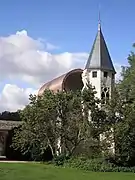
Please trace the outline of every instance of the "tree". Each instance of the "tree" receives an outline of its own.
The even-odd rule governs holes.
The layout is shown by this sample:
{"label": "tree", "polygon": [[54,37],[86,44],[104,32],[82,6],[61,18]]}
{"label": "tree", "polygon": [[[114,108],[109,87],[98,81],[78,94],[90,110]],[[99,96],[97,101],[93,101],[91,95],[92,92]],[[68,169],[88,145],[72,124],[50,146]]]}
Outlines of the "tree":
{"label": "tree", "polygon": [[116,96],[114,95],[111,101],[114,101],[114,103],[110,110],[110,114],[113,113],[111,119],[114,119],[115,136],[116,150],[116,161],[122,165],[130,166],[135,165],[135,56],[134,52],[131,52],[128,58],[128,67],[123,68],[122,75],[122,79],[117,86],[117,94]]}
{"label": "tree", "polygon": [[[13,146],[17,148],[21,148],[21,150],[24,154],[31,150],[33,156],[34,155],[37,159],[37,154],[41,155],[49,147],[51,150],[53,156],[57,156],[57,152],[71,155],[76,148],[79,144],[84,138],[85,133],[83,124],[84,124],[82,115],[81,110],[81,92],[75,92],[77,93],[69,92],[59,92],[55,94],[50,91],[45,91],[42,97],[30,96],[30,104],[25,107],[26,108],[19,113],[23,121],[21,129],[15,133]],[[58,146],[58,141],[60,137],[60,146]],[[62,153],[61,151],[62,148]]]}
{"label": "tree", "polygon": [[89,134],[88,142],[87,145],[90,149],[89,150],[93,151],[92,156],[101,156],[101,151],[102,153],[103,148],[102,144],[100,140],[100,135],[105,131],[106,117],[106,112],[101,107],[101,102],[96,96],[96,92],[94,87],[89,83],[87,84],[87,88],[84,89],[82,93],[83,107],[84,114],[87,127],[86,130],[88,131],[87,134]]}
{"label": "tree", "polygon": [[58,130],[59,132],[59,136],[61,139],[61,147],[62,153],[66,154],[67,155],[72,155],[75,150],[79,144],[83,141],[86,136],[86,132],[84,128],[85,127],[84,122],[85,124],[82,114],[81,96],[81,92],[79,91],[74,92],[70,91],[71,92],[58,92],[56,95],[57,112],[57,116],[59,117],[60,122]]}
{"label": "tree", "polygon": [[[119,89],[121,93],[121,95],[126,102],[129,103],[133,103],[131,102],[135,101],[135,54],[132,50],[128,57],[128,65],[127,67],[123,67],[122,72],[122,79],[119,84]],[[135,47],[134,44],[133,47]]]}
{"label": "tree", "polygon": [[130,104],[125,106],[123,116],[122,121],[116,124],[115,128],[115,132],[116,148],[116,159],[119,164],[126,166],[134,166],[135,164],[135,104],[133,105],[134,104],[130,105]]}
{"label": "tree", "polygon": [[[105,116],[105,112],[100,109],[98,105],[101,102],[95,96],[95,91],[90,84],[87,89],[85,89],[81,92],[82,91],[71,92],[73,91],[67,92],[60,92],[56,94],[57,102],[59,104],[57,107],[58,112],[58,116],[60,119],[61,126],[60,127],[59,132],[61,132],[60,136],[61,138],[61,144],[64,154],[72,155],[76,150],[80,149],[80,153],[84,153],[81,150],[81,146],[85,146],[85,145],[91,148],[87,143],[93,147],[96,145],[97,149],[100,150],[99,145],[99,143],[95,143],[99,138],[99,134],[103,131],[103,127]],[[91,116],[92,120],[90,123],[88,116],[88,111],[91,111]],[[88,150],[91,151],[91,149]]]}
{"label": "tree", "polygon": [[[112,156],[116,155],[116,150],[118,146],[118,140],[116,134],[116,130],[118,130],[117,125],[122,122],[124,117],[124,111],[125,111],[124,107],[125,102],[122,99],[118,90],[117,85],[112,90],[111,98],[104,107],[105,108],[106,116],[105,124],[104,129],[105,129],[104,133],[106,137],[104,139],[103,143],[103,147],[105,151],[107,156]],[[108,151],[109,149],[111,150],[110,152]]]}
{"label": "tree", "polygon": [[[50,91],[46,90],[42,96],[37,98],[38,97],[30,95],[30,104],[25,107],[24,110],[20,111],[20,116],[23,122],[23,123],[19,131],[16,131],[13,142],[13,146],[17,149],[21,149],[23,153],[31,152],[33,159],[39,159],[44,153],[49,146],[52,153],[53,157],[61,154],[68,155],[73,155],[82,142],[83,144],[89,140],[92,144],[96,139],[99,134],[103,129],[103,125],[105,114],[100,110],[98,106],[99,100],[95,98],[93,89],[90,86],[88,89],[83,91],[84,92],[79,91],[73,92],[72,91],[66,92],[60,92],[54,93]],[[84,111],[88,113],[88,110],[92,110],[91,116],[92,118],[92,122],[88,122],[88,117],[84,116],[82,112],[82,100],[84,105]]]}
{"label": "tree", "polygon": [[56,116],[57,116],[55,100],[55,95],[50,91],[46,91],[42,97],[38,97],[30,95],[30,104],[25,107],[21,112],[20,110],[20,116],[23,122],[22,126],[21,127],[18,131],[16,131],[13,141],[13,145],[16,149],[20,149],[24,154],[31,152],[32,159],[39,159],[43,155],[45,150],[49,147],[51,150],[53,156],[55,153],[55,141],[57,137],[57,134],[55,130],[56,125],[57,121]]}

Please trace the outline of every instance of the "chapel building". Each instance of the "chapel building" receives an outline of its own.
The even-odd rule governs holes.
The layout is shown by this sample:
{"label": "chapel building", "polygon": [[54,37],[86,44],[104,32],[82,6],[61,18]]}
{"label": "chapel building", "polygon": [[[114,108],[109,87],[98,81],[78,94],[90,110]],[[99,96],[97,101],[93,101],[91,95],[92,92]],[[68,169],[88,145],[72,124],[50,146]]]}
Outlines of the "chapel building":
{"label": "chapel building", "polygon": [[115,76],[116,72],[113,65],[106,43],[103,35],[100,22],[99,21],[98,27],[98,31],[95,39],[90,53],[84,69],[74,69],[46,83],[39,89],[38,94],[39,96],[42,95],[45,89],[49,89],[55,92],[64,90],[67,91],[71,90],[73,91],[78,90],[82,90],[86,85],[88,81],[95,89],[97,93],[96,95],[99,99],[103,99],[105,100],[110,98],[111,96],[113,86],[114,88],[115,80]]}

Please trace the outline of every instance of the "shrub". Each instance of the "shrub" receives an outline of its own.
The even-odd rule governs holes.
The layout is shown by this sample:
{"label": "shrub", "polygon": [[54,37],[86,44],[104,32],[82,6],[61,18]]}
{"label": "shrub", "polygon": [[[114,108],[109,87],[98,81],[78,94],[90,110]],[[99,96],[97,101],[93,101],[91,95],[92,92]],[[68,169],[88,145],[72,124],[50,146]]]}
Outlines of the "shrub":
{"label": "shrub", "polygon": [[135,172],[135,167],[121,167],[114,165],[116,164],[110,163],[101,158],[92,159],[88,159],[81,157],[80,158],[76,158],[70,159],[66,161],[65,160],[64,166],[69,167],[80,169],[88,171],[103,172]]}
{"label": "shrub", "polygon": [[63,155],[64,154],[54,157],[53,161],[53,165],[54,164],[57,166],[61,166],[65,164],[63,163],[69,159],[69,156]]}

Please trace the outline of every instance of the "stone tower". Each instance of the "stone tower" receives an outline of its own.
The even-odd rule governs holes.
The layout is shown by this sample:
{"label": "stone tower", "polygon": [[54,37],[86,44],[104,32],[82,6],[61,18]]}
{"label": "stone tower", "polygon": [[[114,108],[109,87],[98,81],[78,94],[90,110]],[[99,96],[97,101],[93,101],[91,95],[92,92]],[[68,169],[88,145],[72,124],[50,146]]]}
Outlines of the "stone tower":
{"label": "stone tower", "polygon": [[99,21],[98,27],[98,31],[93,45],[89,56],[84,70],[82,74],[82,79],[85,87],[87,82],[91,82],[89,83],[94,87],[97,92],[96,96],[100,99],[102,99],[104,104],[111,96],[112,88],[113,88],[115,81],[115,73],[116,73],[110,56],[107,47],[106,42],[105,42],[101,28],[101,25]]}

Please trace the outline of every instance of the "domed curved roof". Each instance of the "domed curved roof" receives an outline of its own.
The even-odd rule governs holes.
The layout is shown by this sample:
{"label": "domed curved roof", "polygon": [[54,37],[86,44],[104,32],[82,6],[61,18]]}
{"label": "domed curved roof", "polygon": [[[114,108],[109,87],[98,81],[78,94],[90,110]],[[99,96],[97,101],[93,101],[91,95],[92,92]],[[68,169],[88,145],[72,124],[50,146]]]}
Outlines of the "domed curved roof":
{"label": "domed curved roof", "polygon": [[73,90],[73,91],[78,89],[82,89],[83,85],[83,84],[82,80],[81,75],[83,71],[82,69],[76,69],[72,70],[52,80],[46,83],[39,89],[38,94],[39,96],[43,94],[43,92],[47,89],[54,91],[54,92],[66,90],[66,91]]}

